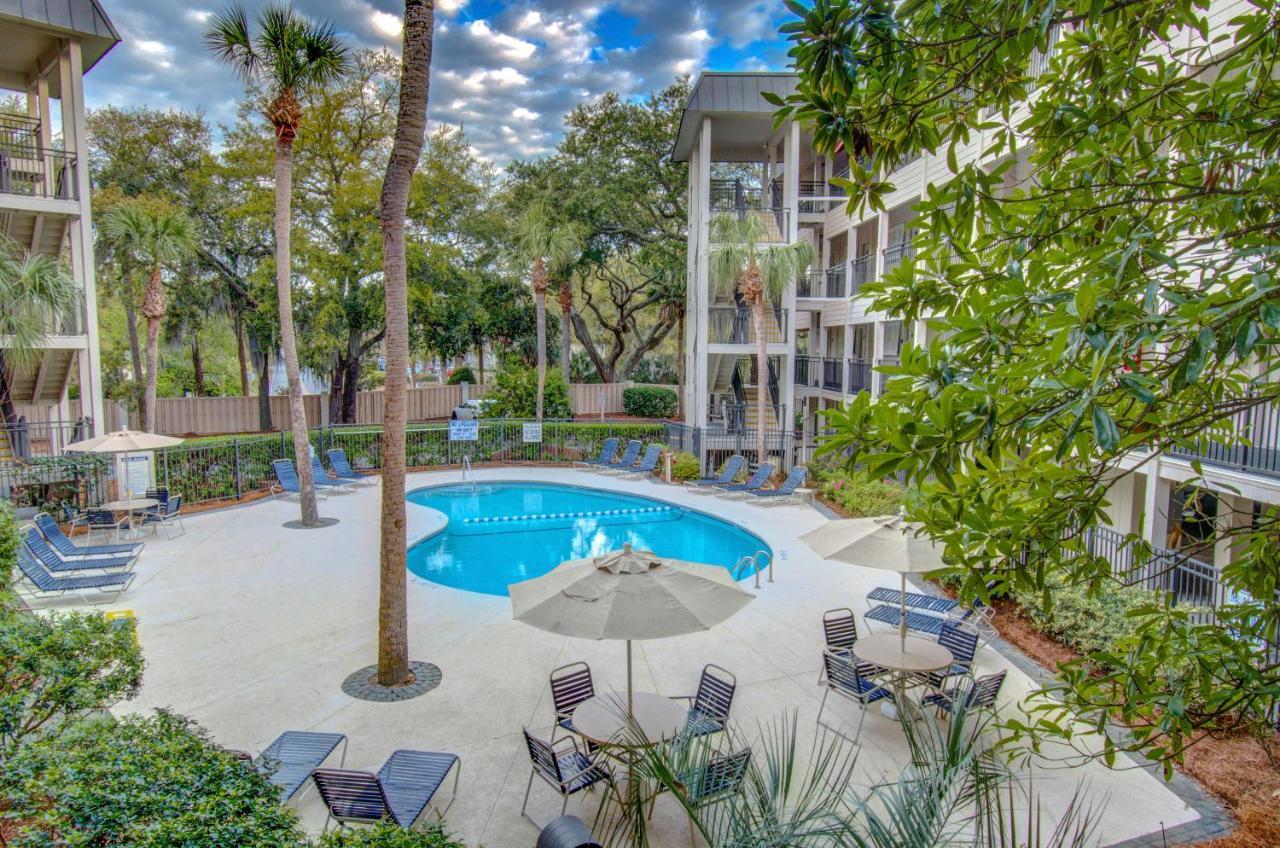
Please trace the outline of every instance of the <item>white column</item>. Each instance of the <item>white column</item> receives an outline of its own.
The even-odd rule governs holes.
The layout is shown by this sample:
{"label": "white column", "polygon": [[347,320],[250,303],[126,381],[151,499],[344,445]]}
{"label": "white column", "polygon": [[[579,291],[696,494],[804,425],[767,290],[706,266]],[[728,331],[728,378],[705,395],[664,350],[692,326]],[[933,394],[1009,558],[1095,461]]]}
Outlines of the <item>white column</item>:
{"label": "white column", "polygon": [[[800,143],[800,125],[792,120],[785,129],[783,157],[783,204],[787,211],[787,243],[795,243],[798,239],[798,194]],[[793,417],[795,410],[795,382],[794,378],[795,346],[795,286],[788,287],[784,295],[783,308],[787,310],[790,318],[786,332],[787,352],[780,361],[780,400],[785,406],[785,418]],[[784,431],[790,428],[785,420],[779,423]]]}
{"label": "white column", "polygon": [[1146,466],[1147,471],[1142,533],[1144,538],[1156,547],[1167,547],[1169,522],[1168,511],[1173,484],[1160,476],[1160,457],[1155,457]]}
{"label": "white column", "polygon": [[695,355],[696,376],[694,404],[692,410],[695,426],[706,426],[709,397],[709,355],[707,349],[709,325],[710,287],[709,278],[709,219],[712,124],[711,117],[704,117],[696,149],[697,167],[698,202],[694,216],[695,227],[691,227],[690,238],[695,240],[695,272],[691,280],[697,297],[697,306],[693,323],[696,323],[695,340],[703,342]]}

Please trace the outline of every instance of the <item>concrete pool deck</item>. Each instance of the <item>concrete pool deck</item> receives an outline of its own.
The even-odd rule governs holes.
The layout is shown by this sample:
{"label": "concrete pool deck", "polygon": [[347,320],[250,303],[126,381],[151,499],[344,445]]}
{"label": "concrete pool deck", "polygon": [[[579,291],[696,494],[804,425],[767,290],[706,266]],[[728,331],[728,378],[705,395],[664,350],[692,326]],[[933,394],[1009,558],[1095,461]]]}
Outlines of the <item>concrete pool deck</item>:
{"label": "concrete pool deck", "polygon": [[[338,526],[306,531],[284,529],[283,522],[297,517],[297,502],[277,499],[186,518],[187,533],[174,539],[148,537],[132,590],[107,609],[133,609],[147,664],[141,694],[115,708],[121,713],[168,707],[197,719],[223,746],[257,752],[284,730],[339,730],[349,737],[348,767],[376,769],[397,748],[451,751],[463,757],[458,800],[448,814],[448,828],[469,844],[500,848],[533,845],[537,828],[519,814],[530,765],[520,728],[548,737],[553,720],[546,675],[556,666],[581,659],[590,663],[598,692],[625,685],[624,646],[555,636],[512,621],[509,599],[452,589],[409,576],[410,658],[436,664],[444,672],[441,686],[414,700],[389,704],[358,701],[340,691],[345,676],[375,660],[379,489],[371,486],[320,501],[320,514],[342,519]],[[714,662],[737,674],[739,685],[732,718],[750,737],[758,722],[796,713],[802,751],[808,748],[822,691],[816,684],[822,645],[821,613],[831,607],[850,606],[861,616],[867,592],[892,575],[821,560],[797,539],[827,519],[805,504],[766,507],[694,494],[677,487],[548,467],[478,468],[476,479],[583,484],[656,498],[709,512],[766,538],[776,553],[776,583],[763,583],[756,600],[728,621],[705,633],[636,644],[636,688],[670,694],[691,694],[704,664]],[[1083,781],[1088,800],[1103,807],[1098,844],[1111,845],[1194,821],[1200,815],[1159,779],[1124,758],[1116,771],[1095,762],[1072,768],[1033,767],[1034,785],[1046,820],[1051,822]],[[874,709],[865,718],[857,767],[861,784],[894,778],[908,757],[900,727]],[[1036,685],[1029,676],[990,647],[979,655],[977,673],[1010,670],[1001,701],[1006,709]],[[688,845],[688,829],[675,801],[661,799],[654,819],[659,845]],[[543,823],[559,812],[560,797],[536,780],[528,810]],[[439,514],[409,504],[410,542],[438,529]],[[324,819],[323,805],[313,790],[297,806],[306,826],[318,831]],[[410,474],[409,488],[460,480],[455,471]],[[568,809],[591,823],[599,794],[574,795]],[[857,719],[857,706],[832,698],[827,718]]]}

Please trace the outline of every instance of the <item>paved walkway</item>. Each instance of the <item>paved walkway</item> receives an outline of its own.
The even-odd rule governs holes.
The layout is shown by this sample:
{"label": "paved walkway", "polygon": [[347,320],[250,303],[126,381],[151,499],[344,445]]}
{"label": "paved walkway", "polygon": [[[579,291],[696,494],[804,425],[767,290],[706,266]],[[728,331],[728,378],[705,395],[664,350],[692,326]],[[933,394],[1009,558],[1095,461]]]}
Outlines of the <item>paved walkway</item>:
{"label": "paved walkway", "polygon": [[[413,701],[383,705],[354,700],[339,690],[346,674],[375,660],[379,498],[377,486],[321,500],[321,515],[340,517],[341,524],[320,530],[287,530],[281,524],[298,516],[295,501],[269,501],[190,517],[184,537],[148,539],[134,589],[114,606],[135,610],[147,663],[141,695],[118,709],[142,712],[165,706],[196,718],[225,746],[257,752],[283,730],[338,730],[350,736],[348,766],[377,768],[395,748],[453,751],[464,760],[459,799],[449,814],[449,828],[470,844],[501,848],[532,845],[537,829],[518,814],[530,767],[520,727],[545,735],[552,726],[547,674],[553,667],[576,660],[589,661],[601,690],[625,685],[624,646],[554,636],[512,621],[508,599],[454,590],[411,577],[409,591],[411,657],[437,664],[444,672],[440,687]],[[888,580],[884,573],[819,560],[797,538],[827,520],[809,506],[762,507],[687,493],[677,487],[618,480],[562,468],[478,469],[477,478],[566,482],[634,492],[713,512],[767,538],[776,553],[776,577],[745,610],[709,633],[636,644],[636,687],[668,694],[691,693],[703,665],[711,661],[734,671],[740,684],[732,715],[743,729],[794,711],[806,750],[822,690],[815,684],[820,662],[822,610],[840,605],[866,611],[865,593]],[[1194,820],[1198,815],[1158,779],[1136,767],[1110,771],[1095,762],[1080,769],[1035,769],[1035,784],[1046,819],[1053,819],[1082,779],[1090,801],[1105,806],[1099,841],[1108,845]],[[900,728],[874,709],[866,718],[858,764],[861,781],[893,779],[907,756]],[[1034,685],[1028,677],[993,650],[984,650],[977,665],[980,673],[1010,668],[1004,696],[1011,704]],[[660,799],[655,820],[664,844],[687,845],[687,828],[674,800]],[[560,798],[538,783],[529,807],[536,820],[546,821],[559,810]],[[313,791],[298,806],[306,824],[319,830],[324,811]],[[410,505],[410,541],[436,524],[430,511]],[[410,475],[410,487],[459,480],[455,471]],[[590,822],[597,801],[584,794],[569,807]],[[840,700],[834,714],[855,720],[857,707]]]}

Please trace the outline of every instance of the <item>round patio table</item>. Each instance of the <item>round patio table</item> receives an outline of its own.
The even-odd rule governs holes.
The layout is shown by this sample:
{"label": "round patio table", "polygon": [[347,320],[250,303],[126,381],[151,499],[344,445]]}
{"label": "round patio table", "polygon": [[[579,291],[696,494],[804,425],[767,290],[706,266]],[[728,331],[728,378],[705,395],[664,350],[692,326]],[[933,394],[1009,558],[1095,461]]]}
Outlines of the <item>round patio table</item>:
{"label": "round patio table", "polygon": [[[625,693],[610,692],[594,696],[578,705],[573,714],[573,726],[577,732],[602,746],[637,747],[629,741],[620,741],[629,731],[627,716],[627,702]],[[647,740],[645,747],[678,735],[685,727],[688,711],[686,706],[675,700],[650,692],[634,692],[632,698],[632,718]]]}
{"label": "round patio table", "polygon": [[129,528],[130,533],[135,532],[134,517],[135,512],[153,508],[160,504],[157,498],[145,498],[122,499],[101,504],[98,508],[115,512],[128,512]]}
{"label": "round patio table", "polygon": [[[889,670],[891,674],[889,683],[894,692],[894,705],[905,703],[906,685],[918,674],[939,671],[950,667],[954,661],[954,656],[949,649],[933,641],[909,635],[904,641],[898,632],[877,634],[859,638],[853,648],[853,653],[860,659]],[[882,712],[888,713],[885,708],[892,706],[886,703],[882,707]]]}

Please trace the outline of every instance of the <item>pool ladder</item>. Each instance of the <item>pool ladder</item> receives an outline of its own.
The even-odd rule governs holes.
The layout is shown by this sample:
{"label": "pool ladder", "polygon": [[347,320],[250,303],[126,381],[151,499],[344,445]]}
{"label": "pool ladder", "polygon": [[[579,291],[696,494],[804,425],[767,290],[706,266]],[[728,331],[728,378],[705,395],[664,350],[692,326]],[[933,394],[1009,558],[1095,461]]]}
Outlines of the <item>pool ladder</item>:
{"label": "pool ladder", "polygon": [[463,482],[470,482],[472,490],[474,493],[477,488],[477,484],[471,464],[469,455],[464,455],[462,461],[462,472]]}
{"label": "pool ladder", "polygon": [[767,569],[769,583],[774,582],[773,565],[773,559],[769,552],[764,550],[759,550],[753,554],[742,557],[731,571],[734,580],[738,580],[749,573],[754,573],[754,588],[761,589],[760,577],[761,571]]}

